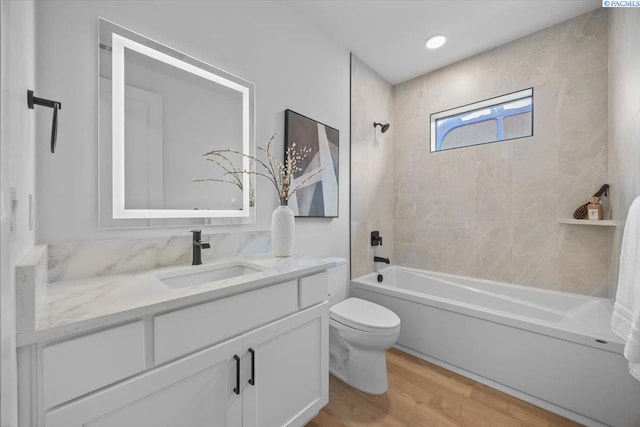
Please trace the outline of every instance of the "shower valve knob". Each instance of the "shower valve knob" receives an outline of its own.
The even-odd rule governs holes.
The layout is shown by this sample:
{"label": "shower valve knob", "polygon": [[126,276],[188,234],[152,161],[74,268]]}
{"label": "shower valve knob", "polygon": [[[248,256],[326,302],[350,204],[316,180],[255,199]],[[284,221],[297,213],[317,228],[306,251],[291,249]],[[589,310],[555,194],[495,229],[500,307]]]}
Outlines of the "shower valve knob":
{"label": "shower valve knob", "polygon": [[371,234],[371,246],[381,246],[382,244],[382,238],[380,235],[379,231],[372,231]]}

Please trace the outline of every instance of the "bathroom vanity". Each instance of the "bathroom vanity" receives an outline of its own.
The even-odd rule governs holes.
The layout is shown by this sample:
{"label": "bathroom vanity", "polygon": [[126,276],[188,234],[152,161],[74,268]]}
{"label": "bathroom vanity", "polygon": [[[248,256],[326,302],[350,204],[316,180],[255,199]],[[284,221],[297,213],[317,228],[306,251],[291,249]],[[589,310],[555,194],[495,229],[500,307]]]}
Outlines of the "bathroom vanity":
{"label": "bathroom vanity", "polygon": [[[25,310],[18,315],[22,331],[18,334],[20,426],[56,427],[97,426],[105,427],[244,426],[302,426],[328,402],[328,285],[331,268],[345,261],[331,258],[305,258],[242,257],[196,266],[167,267],[139,273],[71,280],[40,286],[33,280],[33,290],[26,284],[18,297],[37,296],[33,311]],[[36,279],[39,264],[46,260],[46,249],[32,257],[33,264],[20,266],[17,274]],[[23,330],[30,322],[33,330]]]}
{"label": "bathroom vanity", "polygon": [[[18,357],[19,427],[100,427],[303,426],[328,402],[328,283],[347,283],[344,266],[339,280],[330,279],[332,268],[345,263],[345,259],[302,257],[279,259],[269,256],[221,258],[227,253],[264,253],[266,239],[261,239],[259,230],[216,234],[211,242],[200,240],[200,231],[195,229],[192,242],[183,237],[72,242],[37,246],[16,266],[16,322]],[[98,20],[99,38],[94,45],[99,59],[99,220],[101,229],[242,224],[256,223],[255,197],[256,185],[249,172],[252,168],[249,158],[255,154],[255,84],[102,18]],[[213,150],[228,150],[239,155],[233,164],[217,168],[202,155]],[[236,179],[228,185],[229,167]],[[204,255],[199,250],[210,247],[210,254]]]}

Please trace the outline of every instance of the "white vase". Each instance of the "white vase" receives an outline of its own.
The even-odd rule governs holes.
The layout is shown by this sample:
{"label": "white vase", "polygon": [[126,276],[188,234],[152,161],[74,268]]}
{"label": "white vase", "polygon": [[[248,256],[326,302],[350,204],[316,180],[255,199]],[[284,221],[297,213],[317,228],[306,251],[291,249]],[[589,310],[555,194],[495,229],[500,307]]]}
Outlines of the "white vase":
{"label": "white vase", "polygon": [[286,205],[282,205],[275,209],[272,215],[271,230],[271,237],[273,253],[274,257],[288,257],[293,254],[294,238],[294,227],[295,229],[294,215],[293,211]]}

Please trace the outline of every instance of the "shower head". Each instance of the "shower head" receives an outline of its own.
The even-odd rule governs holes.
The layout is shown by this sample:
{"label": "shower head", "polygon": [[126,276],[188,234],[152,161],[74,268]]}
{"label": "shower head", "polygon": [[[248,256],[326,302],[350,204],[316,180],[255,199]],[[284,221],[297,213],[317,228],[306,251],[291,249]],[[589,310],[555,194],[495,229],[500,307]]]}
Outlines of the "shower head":
{"label": "shower head", "polygon": [[374,129],[376,126],[380,126],[381,128],[381,133],[384,133],[389,129],[390,125],[389,123],[385,123],[385,124],[374,122],[373,127],[374,125]]}

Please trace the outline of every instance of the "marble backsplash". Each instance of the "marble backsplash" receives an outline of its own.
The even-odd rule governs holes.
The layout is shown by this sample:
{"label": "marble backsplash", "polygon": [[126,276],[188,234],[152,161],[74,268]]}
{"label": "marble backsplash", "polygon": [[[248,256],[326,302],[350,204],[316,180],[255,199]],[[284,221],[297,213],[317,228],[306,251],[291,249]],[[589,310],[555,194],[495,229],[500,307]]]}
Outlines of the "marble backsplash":
{"label": "marble backsplash", "polygon": [[[122,239],[53,243],[48,245],[48,281],[53,282],[99,276],[128,273],[166,266],[191,264],[192,255],[192,236],[188,235],[143,239]],[[202,260],[205,262],[228,257],[267,254],[271,252],[271,243],[270,230],[260,231],[208,234],[203,234],[202,241],[210,243],[211,248],[202,250]]]}
{"label": "marble backsplash", "polygon": [[16,331],[19,333],[33,330],[38,323],[40,308],[43,303],[43,297],[48,283],[47,258],[47,245],[36,245],[16,266]]}

